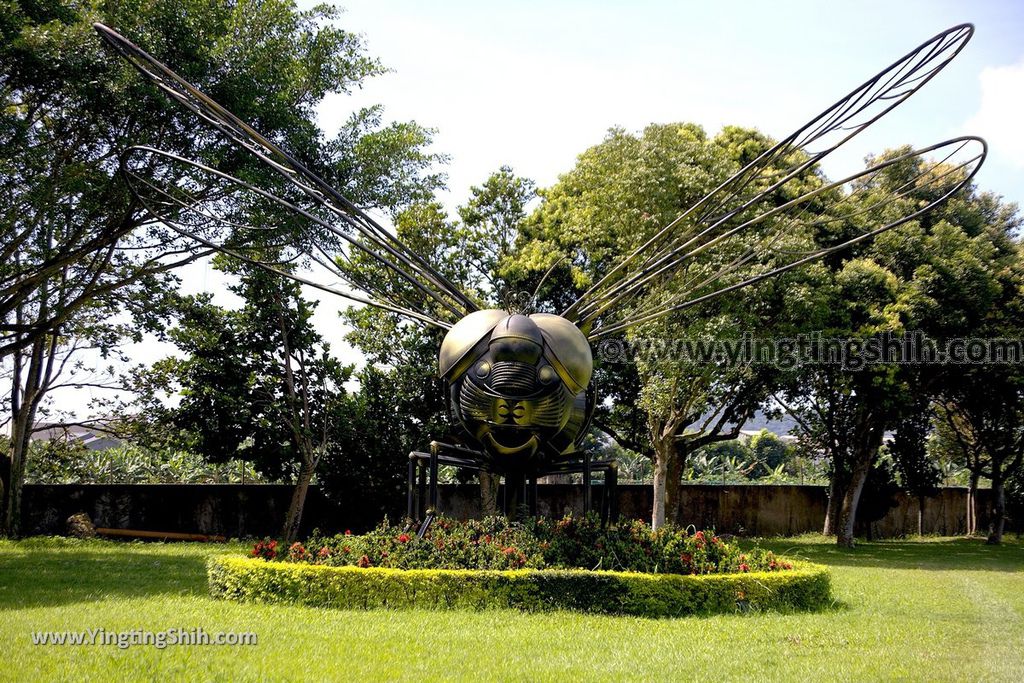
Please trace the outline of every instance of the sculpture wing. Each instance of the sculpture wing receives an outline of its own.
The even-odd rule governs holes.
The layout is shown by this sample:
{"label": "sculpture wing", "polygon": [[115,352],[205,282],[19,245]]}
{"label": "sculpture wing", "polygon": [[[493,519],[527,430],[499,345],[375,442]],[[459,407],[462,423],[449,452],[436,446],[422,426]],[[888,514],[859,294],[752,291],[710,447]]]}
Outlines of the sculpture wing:
{"label": "sculpture wing", "polygon": [[[756,158],[617,263],[562,314],[589,332],[592,340],[775,275],[858,242],[919,216],[969,184],[985,157],[985,144],[978,138],[958,138],[889,159],[835,183],[826,182],[816,170],[819,162],[916,92],[954,58],[972,37],[975,28],[967,23],[941,32],[886,68]],[[919,163],[921,170],[912,186],[898,187],[889,198],[870,203],[846,225],[863,225],[863,229],[825,247],[800,250],[787,243],[805,227],[817,231],[835,228],[846,205],[852,206],[871,193],[886,171],[901,163]],[[672,293],[642,309],[621,313],[628,302],[644,297],[654,283],[672,281]],[[930,153],[940,158],[938,163],[925,159]]]}
{"label": "sculpture wing", "polygon": [[[172,153],[148,147],[132,147],[122,155],[122,171],[133,193],[159,221],[207,246],[351,300],[376,306],[443,328],[479,307],[470,297],[424,258],[295,158],[154,58],[109,27],[96,23],[94,29],[118,53],[173,100],[196,115],[227,140],[256,158],[274,179],[256,184]],[[285,209],[294,219],[289,226],[245,226],[233,218],[239,205],[254,207]],[[353,257],[371,259],[382,275],[369,281],[345,266]],[[288,263],[309,261],[317,272],[309,277],[298,275]],[[347,283],[355,291],[324,282],[326,278]],[[277,241],[267,242],[268,235],[275,235]]]}

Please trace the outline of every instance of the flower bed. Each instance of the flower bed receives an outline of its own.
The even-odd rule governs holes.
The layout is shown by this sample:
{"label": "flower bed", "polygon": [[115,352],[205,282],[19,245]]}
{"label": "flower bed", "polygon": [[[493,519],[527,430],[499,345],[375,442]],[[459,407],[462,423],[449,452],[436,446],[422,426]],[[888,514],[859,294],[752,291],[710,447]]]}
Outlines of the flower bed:
{"label": "flower bed", "polygon": [[212,596],[233,600],[291,604],[346,609],[398,608],[467,609],[511,608],[532,611],[563,609],[592,613],[621,614],[651,617],[671,617],[769,610],[788,611],[822,609],[831,603],[829,575],[824,567],[798,561],[788,571],[693,575],[577,570],[471,570],[366,568],[266,561],[258,558],[214,557],[208,563],[209,584]]}
{"label": "flower bed", "polygon": [[759,549],[744,550],[709,531],[695,531],[669,526],[653,531],[647,524],[636,520],[603,528],[596,517],[568,517],[555,521],[542,518],[510,523],[503,516],[462,522],[440,517],[422,539],[406,529],[392,527],[386,522],[364,535],[315,536],[286,548],[269,539],[257,544],[251,555],[268,560],[335,566],[378,567],[400,569],[478,569],[482,570],[547,569],[591,569],[646,573],[702,574],[786,571],[791,568],[789,561]]}
{"label": "flower bed", "polygon": [[502,518],[463,522],[440,518],[423,537],[385,524],[364,535],[317,536],[285,548],[270,538],[255,545],[250,558],[226,557],[211,559],[208,569],[212,595],[228,599],[289,603],[342,608],[383,608],[387,607],[560,609],[657,617],[753,610],[803,610],[820,608],[831,602],[829,576],[824,567],[790,561],[759,549],[744,550],[710,532],[665,527],[656,531],[638,521],[602,528],[594,517],[567,517],[556,522],[541,518],[513,524]]}

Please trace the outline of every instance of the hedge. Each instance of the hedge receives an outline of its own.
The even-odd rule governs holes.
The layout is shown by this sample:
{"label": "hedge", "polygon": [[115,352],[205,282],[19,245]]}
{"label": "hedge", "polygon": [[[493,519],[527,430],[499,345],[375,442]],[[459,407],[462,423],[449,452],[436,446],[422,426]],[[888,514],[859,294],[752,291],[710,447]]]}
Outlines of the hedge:
{"label": "hedge", "polygon": [[832,603],[829,574],[824,566],[795,561],[793,570],[734,574],[688,575],[576,570],[408,570],[270,562],[257,558],[222,556],[208,559],[208,574],[211,596],[224,599],[268,603],[283,603],[343,609],[408,608],[463,609],[511,608],[532,611],[562,609],[591,613],[620,614],[653,617],[671,617],[768,610],[789,611],[822,609]]}

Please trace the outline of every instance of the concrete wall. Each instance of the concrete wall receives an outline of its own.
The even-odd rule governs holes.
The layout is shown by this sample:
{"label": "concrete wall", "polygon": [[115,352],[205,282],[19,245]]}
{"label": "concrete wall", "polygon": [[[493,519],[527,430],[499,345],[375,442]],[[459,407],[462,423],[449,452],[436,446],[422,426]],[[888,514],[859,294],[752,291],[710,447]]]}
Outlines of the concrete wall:
{"label": "concrete wall", "polygon": [[[27,535],[63,533],[66,518],[77,512],[87,512],[97,526],[128,529],[204,533],[238,538],[278,534],[291,497],[291,486],[271,484],[135,484],[131,485],[26,485],[24,493],[22,532]],[[681,504],[683,521],[692,525],[740,535],[793,535],[821,529],[825,512],[826,494],[824,487],[791,485],[684,485]],[[947,488],[925,502],[924,533],[953,535],[965,532],[966,488]],[[880,538],[917,533],[917,501],[905,497],[881,520],[858,532]],[[312,487],[306,504],[302,534],[317,528],[330,533],[346,530],[346,521],[318,488]],[[582,488],[572,484],[539,485],[538,507],[541,514],[556,516],[582,509]],[[479,488],[475,485],[442,485],[440,491],[442,511],[454,517],[466,518],[479,516]],[[650,485],[624,485],[619,486],[619,509],[623,517],[649,520],[652,501]],[[600,500],[602,486],[594,486],[595,503]],[[988,492],[982,490],[980,504],[982,515]],[[404,510],[404,501],[396,501],[396,510]]]}

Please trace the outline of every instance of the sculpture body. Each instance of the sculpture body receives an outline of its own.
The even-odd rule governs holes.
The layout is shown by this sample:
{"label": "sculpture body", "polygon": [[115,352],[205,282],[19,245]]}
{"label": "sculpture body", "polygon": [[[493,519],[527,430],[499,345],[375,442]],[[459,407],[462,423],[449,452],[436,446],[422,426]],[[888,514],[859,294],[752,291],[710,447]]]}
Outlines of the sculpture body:
{"label": "sculpture body", "polygon": [[585,336],[574,324],[557,315],[538,313],[527,315],[494,309],[473,312],[454,325],[443,340],[439,357],[439,374],[449,385],[452,411],[472,439],[501,471],[531,471],[571,451],[583,436],[594,407],[593,393],[588,389],[593,367],[592,352]]}

